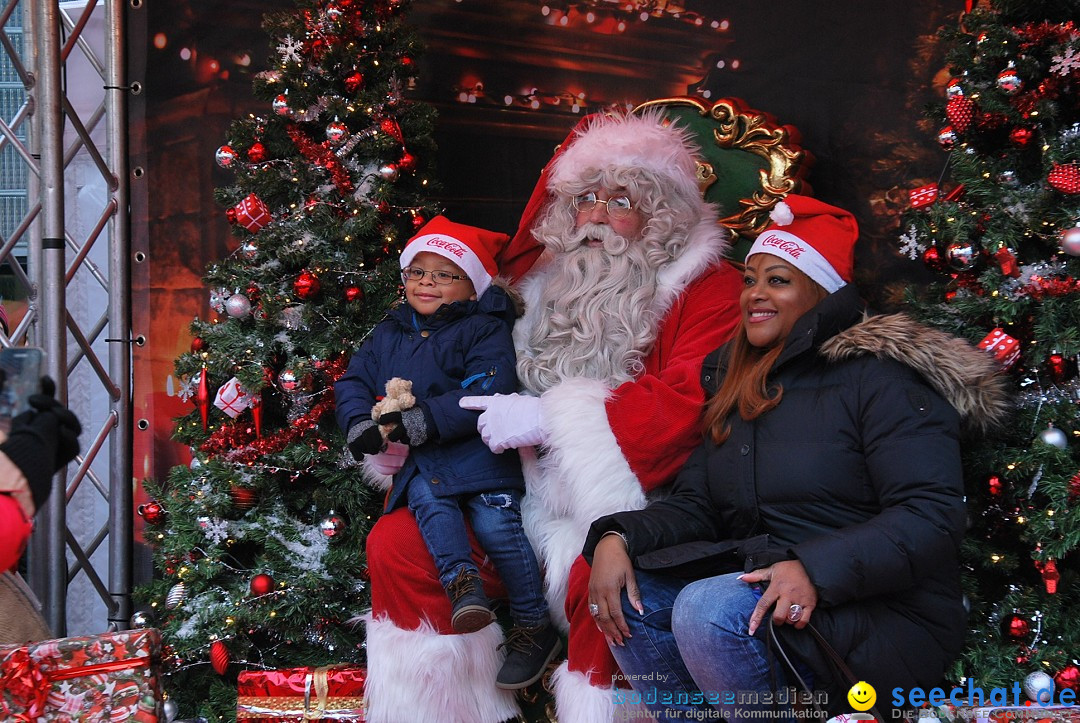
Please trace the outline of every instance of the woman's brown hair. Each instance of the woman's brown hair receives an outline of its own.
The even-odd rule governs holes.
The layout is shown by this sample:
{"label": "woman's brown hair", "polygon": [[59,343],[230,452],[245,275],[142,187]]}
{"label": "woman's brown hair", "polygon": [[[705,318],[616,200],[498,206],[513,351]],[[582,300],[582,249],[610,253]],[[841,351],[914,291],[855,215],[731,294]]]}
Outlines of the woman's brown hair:
{"label": "woman's brown hair", "polygon": [[763,349],[750,344],[741,326],[729,348],[727,368],[718,391],[707,403],[704,418],[704,425],[715,444],[722,444],[731,433],[731,426],[727,421],[729,414],[736,409],[744,420],[753,419],[775,407],[782,399],[783,389],[779,384],[770,389],[767,385],[767,375],[784,347],[782,343]]}

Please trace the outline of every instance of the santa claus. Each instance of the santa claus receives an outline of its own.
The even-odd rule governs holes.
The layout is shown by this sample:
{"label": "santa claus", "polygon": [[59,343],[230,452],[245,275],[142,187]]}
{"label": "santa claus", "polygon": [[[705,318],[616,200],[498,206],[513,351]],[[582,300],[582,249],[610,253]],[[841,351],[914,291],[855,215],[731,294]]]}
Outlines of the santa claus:
{"label": "santa claus", "polygon": [[[703,200],[697,184],[697,149],[686,131],[652,114],[597,117],[578,127],[542,174],[537,216],[527,212],[512,255],[535,262],[527,271],[511,268],[527,308],[514,329],[521,394],[463,399],[461,405],[482,411],[477,427],[492,450],[520,449],[528,488],[522,509],[525,527],[543,565],[551,612],[568,633],[568,658],[553,675],[558,717],[568,723],[610,722],[616,709],[612,689],[617,669],[586,604],[588,570],[578,557],[591,521],[603,515],[641,507],[672,478],[701,437],[702,359],[731,335],[737,322],[741,275],[722,258],[727,242],[715,208]],[[373,609],[367,630],[368,676],[366,691],[369,721],[496,723],[518,715],[513,694],[495,687],[503,635],[497,624],[475,633],[453,635],[449,622],[450,606],[408,509],[400,509],[378,520],[367,540]],[[407,450],[397,448],[367,460],[369,469],[392,474]],[[474,550],[489,595],[498,596],[498,582],[478,547]]]}

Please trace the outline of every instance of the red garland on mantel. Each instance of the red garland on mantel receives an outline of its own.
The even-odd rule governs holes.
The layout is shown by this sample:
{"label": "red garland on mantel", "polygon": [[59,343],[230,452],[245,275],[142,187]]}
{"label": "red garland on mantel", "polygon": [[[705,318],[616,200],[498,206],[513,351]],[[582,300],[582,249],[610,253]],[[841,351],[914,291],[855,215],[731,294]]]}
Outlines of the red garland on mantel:
{"label": "red garland on mantel", "polygon": [[290,125],[287,132],[294,144],[302,155],[307,159],[318,166],[324,168],[329,172],[338,191],[343,196],[350,196],[354,190],[354,186],[350,175],[330,149],[328,143],[320,144],[313,141],[297,125]]}
{"label": "red garland on mantel", "polygon": [[255,437],[254,431],[249,425],[243,424],[223,425],[217,430],[200,446],[200,450],[210,455],[222,454],[226,461],[236,463],[253,464],[263,457],[280,451],[290,444],[300,439],[308,432],[315,429],[323,415],[334,408],[334,402],[331,396],[315,404],[310,411],[293,421],[290,426],[269,437],[259,439]]}

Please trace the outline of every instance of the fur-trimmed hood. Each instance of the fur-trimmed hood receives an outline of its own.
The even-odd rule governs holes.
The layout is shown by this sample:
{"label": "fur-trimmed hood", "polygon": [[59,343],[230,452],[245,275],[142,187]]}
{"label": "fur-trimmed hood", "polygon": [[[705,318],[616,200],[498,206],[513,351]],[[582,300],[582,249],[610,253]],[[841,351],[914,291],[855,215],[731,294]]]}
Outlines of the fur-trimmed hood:
{"label": "fur-trimmed hood", "polygon": [[1011,408],[1008,396],[1006,379],[998,362],[962,339],[925,325],[902,313],[869,317],[828,339],[819,349],[820,354],[830,361],[840,361],[868,354],[902,363],[918,372],[956,409],[966,424],[980,431],[986,431],[1001,423]]}

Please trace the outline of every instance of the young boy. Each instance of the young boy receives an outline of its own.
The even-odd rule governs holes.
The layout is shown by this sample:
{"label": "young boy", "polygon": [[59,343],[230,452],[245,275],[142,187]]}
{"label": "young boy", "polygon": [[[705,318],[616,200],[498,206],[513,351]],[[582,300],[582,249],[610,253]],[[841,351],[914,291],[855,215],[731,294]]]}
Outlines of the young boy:
{"label": "young boy", "polygon": [[[385,444],[378,425],[396,423],[388,439],[409,445],[409,456],[395,478],[384,508],[387,512],[407,503],[433,557],[452,605],[452,626],[457,633],[475,632],[495,620],[471,555],[465,522],[466,514],[477,539],[494,564],[508,592],[514,627],[506,639],[508,654],[495,682],[502,689],[519,689],[536,681],[562,644],[551,622],[542,590],[539,565],[522,527],[520,509],[524,482],[517,453],[492,454],[476,432],[477,412],[459,408],[458,400],[464,396],[518,391],[511,329],[517,313],[505,290],[491,284],[496,268],[494,258],[507,236],[435,217],[407,243],[400,260],[407,304],[395,306],[351,359],[347,372],[335,384],[338,423],[347,435],[349,449],[356,458],[381,452]],[[417,402],[413,407],[372,419],[372,407],[393,377],[411,380]]]}

